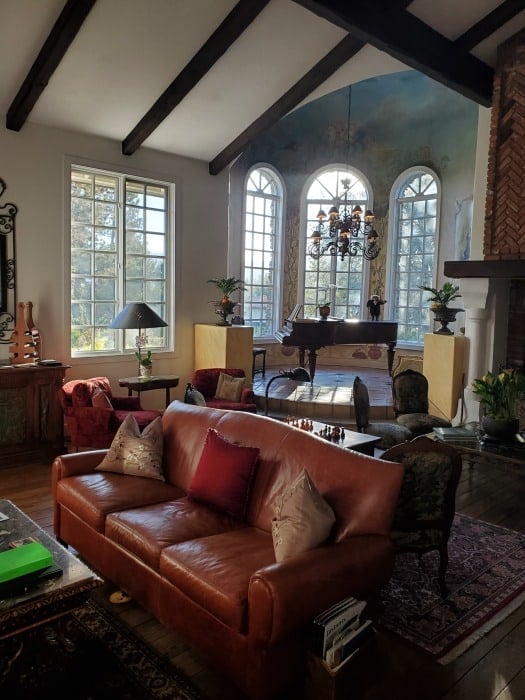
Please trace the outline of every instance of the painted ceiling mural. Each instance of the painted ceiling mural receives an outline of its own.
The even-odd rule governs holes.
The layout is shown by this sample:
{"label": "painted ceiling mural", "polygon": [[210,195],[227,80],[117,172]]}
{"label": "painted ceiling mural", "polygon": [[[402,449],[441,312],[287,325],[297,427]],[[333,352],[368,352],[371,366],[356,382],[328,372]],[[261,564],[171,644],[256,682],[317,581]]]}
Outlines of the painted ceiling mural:
{"label": "painted ceiling mural", "polygon": [[[372,188],[376,227],[386,237],[388,230],[388,212],[390,191],[397,177],[412,165],[423,165],[431,168],[439,175],[442,185],[441,228],[443,242],[440,246],[440,259],[454,259],[458,254],[464,257],[469,247],[469,221],[462,221],[458,227],[458,203],[464,203],[463,213],[469,210],[467,203],[472,196],[475,164],[478,109],[476,104],[415,71],[404,72],[372,78],[332,93],[292,112],[253,143],[232,166],[232,187],[241,187],[246,171],[255,163],[269,163],[280,173],[285,184],[287,208],[291,216],[285,223],[286,240],[285,249],[286,263],[284,313],[292,309],[296,301],[297,271],[300,236],[304,236],[298,214],[305,185],[313,173],[329,164],[348,164],[360,171],[368,178]],[[384,252],[371,266],[370,292],[384,284],[387,240],[382,241]],[[443,232],[450,232],[446,241]]]}

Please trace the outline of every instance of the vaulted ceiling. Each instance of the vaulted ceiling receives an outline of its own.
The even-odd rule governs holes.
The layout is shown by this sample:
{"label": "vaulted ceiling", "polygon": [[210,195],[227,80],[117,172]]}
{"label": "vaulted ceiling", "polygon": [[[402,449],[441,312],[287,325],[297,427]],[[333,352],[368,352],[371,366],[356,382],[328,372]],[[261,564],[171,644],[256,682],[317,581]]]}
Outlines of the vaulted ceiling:
{"label": "vaulted ceiling", "polygon": [[481,105],[490,106],[497,46],[525,26],[525,0],[365,0],[136,0],[1,0],[0,5],[0,109],[7,129],[21,133],[29,122],[103,136],[120,142],[123,153],[131,156],[142,146],[208,161],[210,173],[217,174],[230,164],[256,136],[298,106],[341,87],[372,76],[412,68],[427,75]]}

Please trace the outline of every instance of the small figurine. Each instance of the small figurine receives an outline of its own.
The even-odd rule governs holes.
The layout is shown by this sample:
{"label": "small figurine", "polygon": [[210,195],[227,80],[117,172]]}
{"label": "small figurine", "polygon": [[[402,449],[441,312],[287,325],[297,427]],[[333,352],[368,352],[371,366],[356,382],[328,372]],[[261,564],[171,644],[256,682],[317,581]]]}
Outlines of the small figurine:
{"label": "small figurine", "polygon": [[381,312],[381,306],[388,302],[385,300],[381,300],[379,295],[372,295],[371,299],[369,299],[367,303],[367,307],[369,310],[372,320],[378,320]]}

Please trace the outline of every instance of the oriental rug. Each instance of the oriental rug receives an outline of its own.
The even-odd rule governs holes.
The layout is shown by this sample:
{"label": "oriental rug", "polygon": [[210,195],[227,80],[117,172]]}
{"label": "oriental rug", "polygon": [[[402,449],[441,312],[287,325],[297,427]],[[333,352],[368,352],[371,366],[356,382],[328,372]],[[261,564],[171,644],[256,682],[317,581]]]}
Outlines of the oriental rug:
{"label": "oriental rug", "polygon": [[166,658],[162,657],[140,639],[126,626],[91,598],[87,603],[69,616],[1,642],[0,663],[0,697],[30,700],[49,698],[64,700],[151,700],[198,700],[202,697],[191,681]]}
{"label": "oriental rug", "polygon": [[448,663],[468,649],[525,601],[525,535],[456,513],[448,545],[449,559],[446,579],[448,595],[445,599],[440,596],[437,578],[439,559],[438,552],[425,553],[420,561],[415,554],[397,554],[394,573],[389,584],[382,593],[379,625],[397,634],[428,652],[441,663]]}

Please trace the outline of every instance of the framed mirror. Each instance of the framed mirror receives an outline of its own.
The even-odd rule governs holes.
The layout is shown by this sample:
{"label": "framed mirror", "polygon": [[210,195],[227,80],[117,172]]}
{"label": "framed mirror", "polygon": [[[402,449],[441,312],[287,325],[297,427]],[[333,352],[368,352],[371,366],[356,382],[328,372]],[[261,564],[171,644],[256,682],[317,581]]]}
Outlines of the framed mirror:
{"label": "framed mirror", "polygon": [[[9,343],[15,326],[16,302],[15,255],[15,240],[17,207],[11,202],[0,206],[0,343]],[[5,181],[0,178],[0,199],[7,188]]]}

